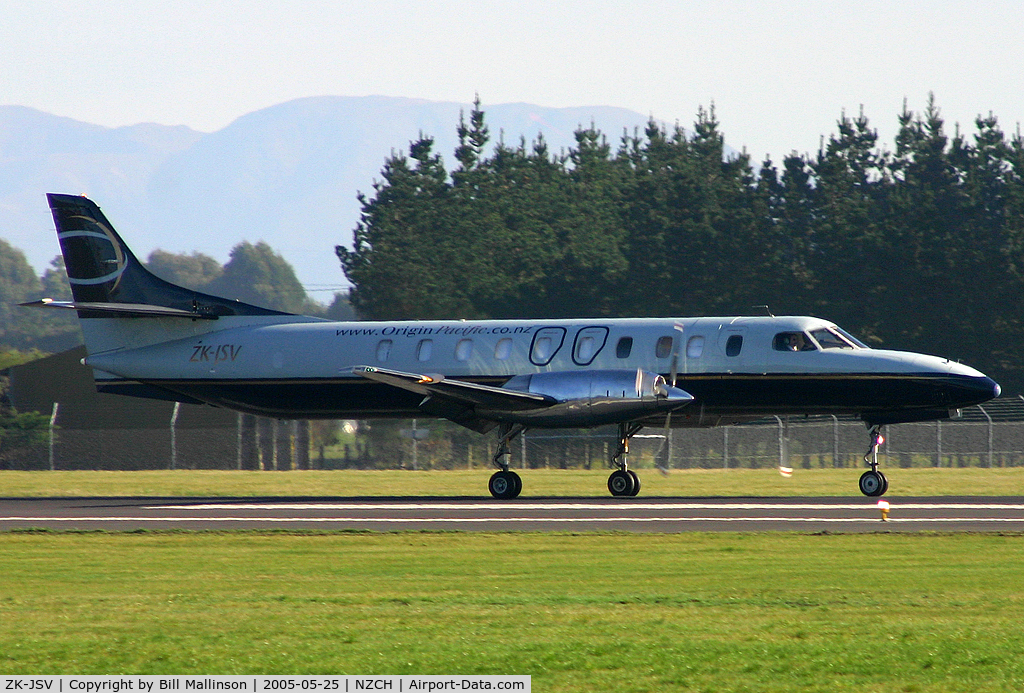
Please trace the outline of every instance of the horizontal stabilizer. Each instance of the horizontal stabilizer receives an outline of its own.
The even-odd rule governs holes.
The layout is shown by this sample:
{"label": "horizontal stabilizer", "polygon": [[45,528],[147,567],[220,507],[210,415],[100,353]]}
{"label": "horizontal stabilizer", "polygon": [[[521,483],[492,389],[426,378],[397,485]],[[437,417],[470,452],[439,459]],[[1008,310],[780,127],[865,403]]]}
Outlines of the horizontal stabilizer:
{"label": "horizontal stabilizer", "polygon": [[41,307],[83,311],[92,313],[111,314],[128,317],[170,317],[211,320],[216,320],[219,316],[209,313],[199,312],[148,304],[97,302],[62,301],[45,298],[40,300],[18,304],[25,307]]}

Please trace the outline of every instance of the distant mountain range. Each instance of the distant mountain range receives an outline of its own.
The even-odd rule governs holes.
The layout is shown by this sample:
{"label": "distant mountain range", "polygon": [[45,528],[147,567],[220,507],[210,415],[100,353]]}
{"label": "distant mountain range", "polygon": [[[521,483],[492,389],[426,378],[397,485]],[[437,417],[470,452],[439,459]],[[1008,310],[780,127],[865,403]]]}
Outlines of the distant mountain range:
{"label": "distant mountain range", "polygon": [[[436,150],[451,168],[460,109],[468,115],[472,104],[385,97],[321,97],[298,99],[244,115],[220,131],[206,134],[185,127],[145,124],[116,128],[101,127],[19,106],[0,106],[0,236],[23,251],[40,272],[59,251],[44,196],[45,192],[87,194],[98,203],[142,260],[156,247],[175,252],[201,251],[225,263],[231,248],[242,240],[264,240],[286,257],[316,300],[329,301],[329,290],[346,284],[334,253],[334,245],[350,243],[358,217],[357,191],[370,192],[386,158],[394,151],[408,151],[408,144],[422,133],[435,138]],[[516,145],[523,136],[529,144],[542,132],[553,153],[574,145],[573,131],[593,123],[615,147],[624,130],[643,129],[649,116],[621,108],[597,107],[555,109],[525,104],[484,105],[493,143],[499,138]]]}

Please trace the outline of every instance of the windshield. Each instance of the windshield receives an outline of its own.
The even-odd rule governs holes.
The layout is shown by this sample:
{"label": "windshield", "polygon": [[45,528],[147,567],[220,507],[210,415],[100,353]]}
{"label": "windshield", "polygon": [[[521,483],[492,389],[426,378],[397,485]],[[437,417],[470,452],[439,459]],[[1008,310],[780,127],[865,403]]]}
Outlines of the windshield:
{"label": "windshield", "polygon": [[812,331],[811,335],[823,350],[832,349],[847,349],[864,348],[864,345],[854,338],[837,328],[824,328]]}
{"label": "windshield", "polygon": [[841,328],[836,326],[832,328],[834,330],[850,341],[859,348],[870,348],[863,342],[846,331]]}

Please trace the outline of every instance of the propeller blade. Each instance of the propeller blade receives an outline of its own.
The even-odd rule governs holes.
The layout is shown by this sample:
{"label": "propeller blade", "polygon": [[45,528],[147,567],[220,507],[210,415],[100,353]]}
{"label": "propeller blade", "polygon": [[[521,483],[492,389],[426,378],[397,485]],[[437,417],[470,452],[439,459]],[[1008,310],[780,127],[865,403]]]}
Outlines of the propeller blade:
{"label": "propeller blade", "polygon": [[[668,475],[670,466],[670,457],[671,411],[666,414],[661,447],[656,455],[656,466],[663,475]],[[676,323],[675,330],[679,332],[679,336],[674,342],[670,372],[670,384],[674,389],[677,384],[679,357],[679,349],[683,339],[683,327]]]}

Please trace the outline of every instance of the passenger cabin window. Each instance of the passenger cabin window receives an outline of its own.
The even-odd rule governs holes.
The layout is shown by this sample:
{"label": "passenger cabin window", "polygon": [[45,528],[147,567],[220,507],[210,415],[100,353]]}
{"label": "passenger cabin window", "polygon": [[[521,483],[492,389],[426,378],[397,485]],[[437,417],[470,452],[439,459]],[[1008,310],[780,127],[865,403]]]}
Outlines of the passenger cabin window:
{"label": "passenger cabin window", "polygon": [[702,354],[704,346],[705,338],[706,337],[697,335],[689,338],[687,345],[686,354],[688,358],[699,358]]}
{"label": "passenger cabin window", "polygon": [[472,353],[473,343],[472,339],[462,339],[457,344],[455,350],[455,359],[462,362],[468,361]]}
{"label": "passenger cabin window", "polygon": [[633,343],[633,337],[623,337],[618,340],[616,347],[616,357],[620,359],[625,359],[630,356]]}
{"label": "passenger cabin window", "polygon": [[816,350],[814,343],[802,332],[784,332],[776,335],[773,341],[773,349],[779,351],[812,351]]}
{"label": "passenger cabin window", "polygon": [[387,361],[390,355],[392,347],[392,340],[386,340],[382,340],[378,343],[376,351],[376,358],[378,362],[383,362]]}
{"label": "passenger cabin window", "polygon": [[593,358],[596,352],[596,339],[592,336],[584,336],[577,340],[577,344],[574,353],[574,360],[581,365],[587,365]]}
{"label": "passenger cabin window", "polygon": [[424,339],[419,341],[416,352],[417,360],[422,362],[430,360],[432,353],[432,340],[428,339]]}
{"label": "passenger cabin window", "polygon": [[563,344],[566,333],[565,328],[557,327],[545,327],[537,331],[534,336],[530,351],[530,360],[534,365],[543,366],[549,364]]}
{"label": "passenger cabin window", "polygon": [[656,358],[663,359],[669,357],[671,353],[673,344],[673,336],[663,336],[658,339],[655,351]]}
{"label": "passenger cabin window", "polygon": [[742,335],[731,335],[726,342],[726,356],[731,357],[735,357],[739,355],[742,349],[743,339]]}
{"label": "passenger cabin window", "polygon": [[540,362],[545,362],[549,361],[552,354],[553,344],[551,337],[547,336],[542,336],[535,341],[532,353],[533,360]]}
{"label": "passenger cabin window", "polygon": [[512,340],[509,338],[503,338],[498,341],[495,346],[495,350],[494,354],[496,359],[501,360],[507,360],[511,354],[512,348]]}
{"label": "passenger cabin window", "polygon": [[585,327],[578,332],[575,339],[572,356],[574,363],[581,366],[588,366],[603,348],[606,342],[608,334],[608,327]]}

